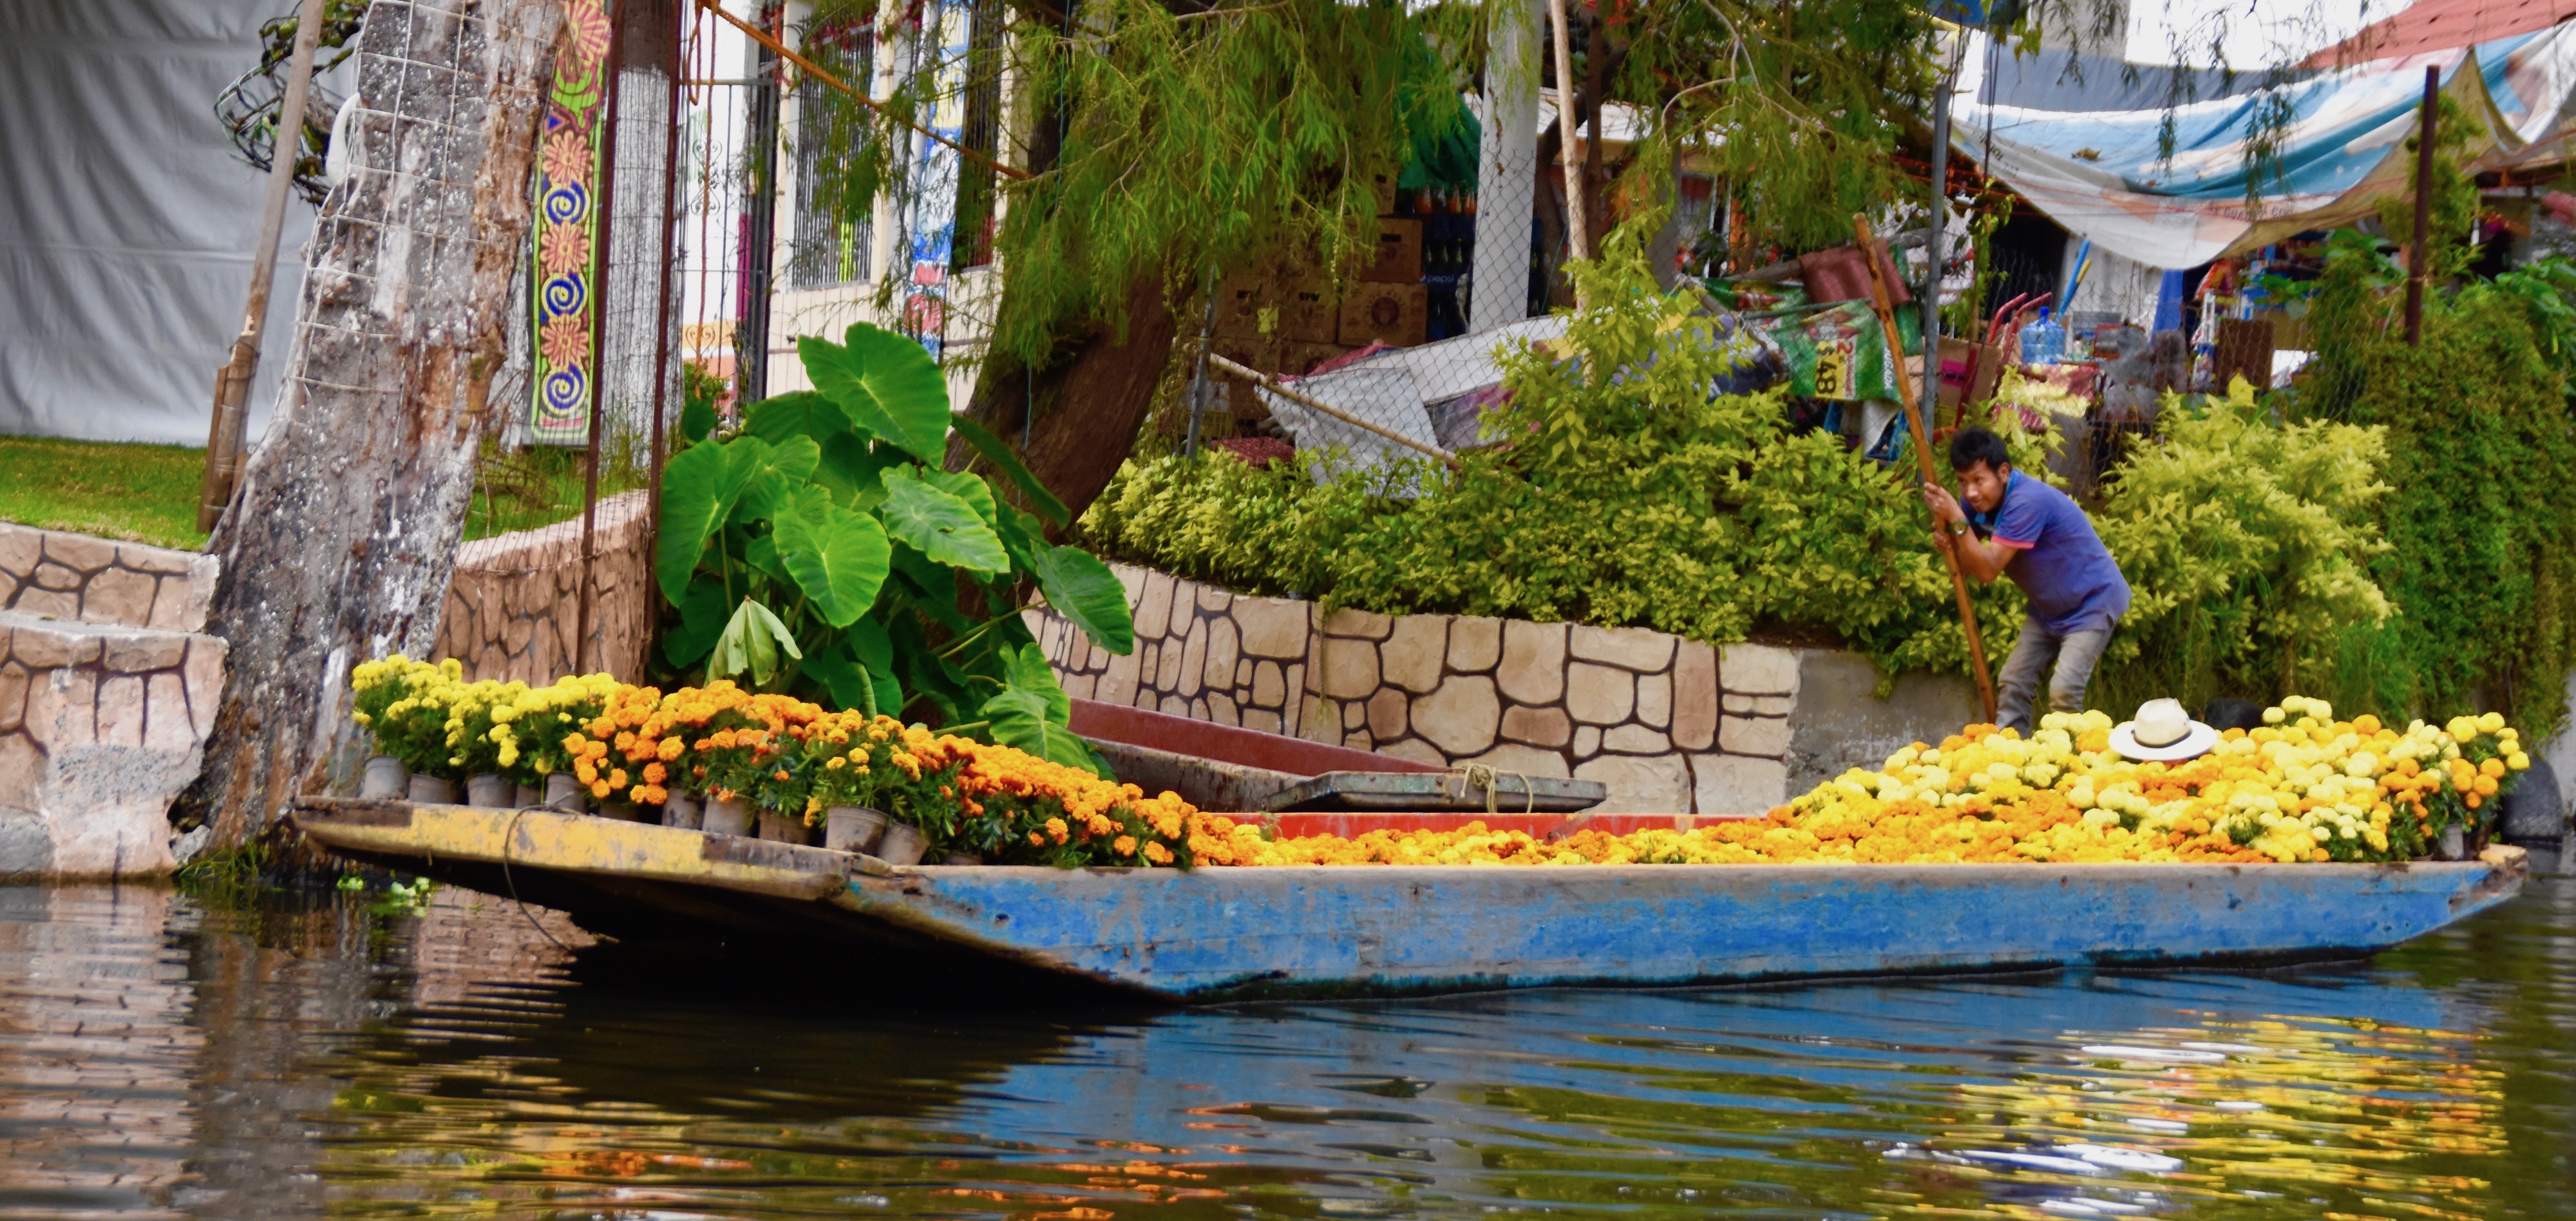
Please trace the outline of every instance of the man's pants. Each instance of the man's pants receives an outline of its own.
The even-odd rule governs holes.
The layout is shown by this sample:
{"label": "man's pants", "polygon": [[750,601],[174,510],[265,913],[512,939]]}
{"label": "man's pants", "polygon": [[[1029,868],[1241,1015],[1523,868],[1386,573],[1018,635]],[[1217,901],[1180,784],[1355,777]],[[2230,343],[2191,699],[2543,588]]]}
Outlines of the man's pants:
{"label": "man's pants", "polygon": [[2054,672],[2049,681],[2049,710],[2075,713],[2083,710],[2085,692],[2091,676],[2110,637],[2110,629],[2092,629],[2059,634],[2034,615],[2026,620],[2014,649],[2001,670],[1998,706],[1999,727],[2015,729],[2026,737],[2034,730],[2033,699],[2042,677],[2054,661]]}

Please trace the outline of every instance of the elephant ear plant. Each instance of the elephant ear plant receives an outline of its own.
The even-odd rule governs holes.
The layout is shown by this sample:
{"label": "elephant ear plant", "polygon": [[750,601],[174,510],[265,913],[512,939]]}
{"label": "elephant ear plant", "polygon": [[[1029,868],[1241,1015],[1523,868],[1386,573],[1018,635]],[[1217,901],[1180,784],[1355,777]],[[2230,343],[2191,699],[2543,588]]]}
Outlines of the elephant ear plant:
{"label": "elephant ear plant", "polygon": [[[798,352],[815,390],[774,397],[748,406],[738,432],[710,435],[693,420],[694,439],[665,469],[655,567],[659,588],[678,614],[664,641],[664,659],[677,670],[703,667],[706,679],[741,676],[756,689],[795,692],[867,714],[932,716],[953,733],[975,734],[1058,762],[1100,771],[1097,756],[1067,728],[1070,704],[1019,614],[1021,591],[1032,587],[1103,649],[1126,655],[1135,645],[1124,589],[1105,564],[1084,550],[1045,542],[1044,525],[1067,523],[1067,510],[989,431],[950,410],[945,376],[918,342],[860,323],[839,343],[801,338]],[[951,428],[988,458],[1044,519],[1004,502],[982,476],[939,469]]]}

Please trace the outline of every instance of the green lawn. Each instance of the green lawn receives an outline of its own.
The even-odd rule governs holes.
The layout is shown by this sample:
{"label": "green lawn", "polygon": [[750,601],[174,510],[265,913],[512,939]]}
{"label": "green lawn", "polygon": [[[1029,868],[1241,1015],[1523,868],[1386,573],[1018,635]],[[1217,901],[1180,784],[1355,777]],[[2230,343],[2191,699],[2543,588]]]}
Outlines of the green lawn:
{"label": "green lawn", "polygon": [[[176,446],[84,442],[0,435],[0,520],[194,551],[204,545],[207,536],[194,528],[203,464],[203,450]],[[579,518],[584,500],[584,451],[538,447],[512,454],[486,444],[463,537],[472,539]],[[604,462],[601,496],[643,485],[643,476],[631,459]]]}
{"label": "green lawn", "polygon": [[0,520],[187,550],[202,548],[207,536],[194,528],[203,472],[204,450],[178,446],[97,443],[0,435]]}

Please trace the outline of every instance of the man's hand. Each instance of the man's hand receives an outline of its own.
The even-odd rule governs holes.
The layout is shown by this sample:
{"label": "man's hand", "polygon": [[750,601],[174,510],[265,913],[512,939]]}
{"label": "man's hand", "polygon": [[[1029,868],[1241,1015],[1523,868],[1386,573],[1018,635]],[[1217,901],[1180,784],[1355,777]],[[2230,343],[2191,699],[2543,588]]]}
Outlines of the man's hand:
{"label": "man's hand", "polygon": [[1964,511],[1951,493],[1936,483],[1928,481],[1921,484],[1921,494],[1933,520],[1935,532],[1946,533],[1951,523],[1966,520]]}

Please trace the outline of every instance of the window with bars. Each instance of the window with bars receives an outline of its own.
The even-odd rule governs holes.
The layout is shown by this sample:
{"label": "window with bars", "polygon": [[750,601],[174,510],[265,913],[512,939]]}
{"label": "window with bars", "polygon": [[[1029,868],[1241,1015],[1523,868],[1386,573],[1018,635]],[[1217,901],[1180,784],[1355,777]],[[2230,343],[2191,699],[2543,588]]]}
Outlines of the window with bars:
{"label": "window with bars", "polygon": [[[988,159],[995,157],[999,144],[1005,5],[998,0],[977,0],[972,9],[965,88],[965,111],[959,143]],[[955,221],[950,253],[952,272],[987,265],[993,261],[998,195],[997,173],[987,164],[970,157],[959,157]]]}
{"label": "window with bars", "polygon": [[[838,200],[827,182],[860,133],[857,122],[832,122],[830,116],[846,113],[849,103],[831,86],[809,75],[796,84],[797,120],[793,140],[795,225],[791,239],[787,270],[789,285],[797,289],[831,288],[869,280],[872,235],[868,200]],[[800,52],[856,89],[870,88],[873,77],[874,29],[868,22],[848,22],[814,26],[806,32]]]}

